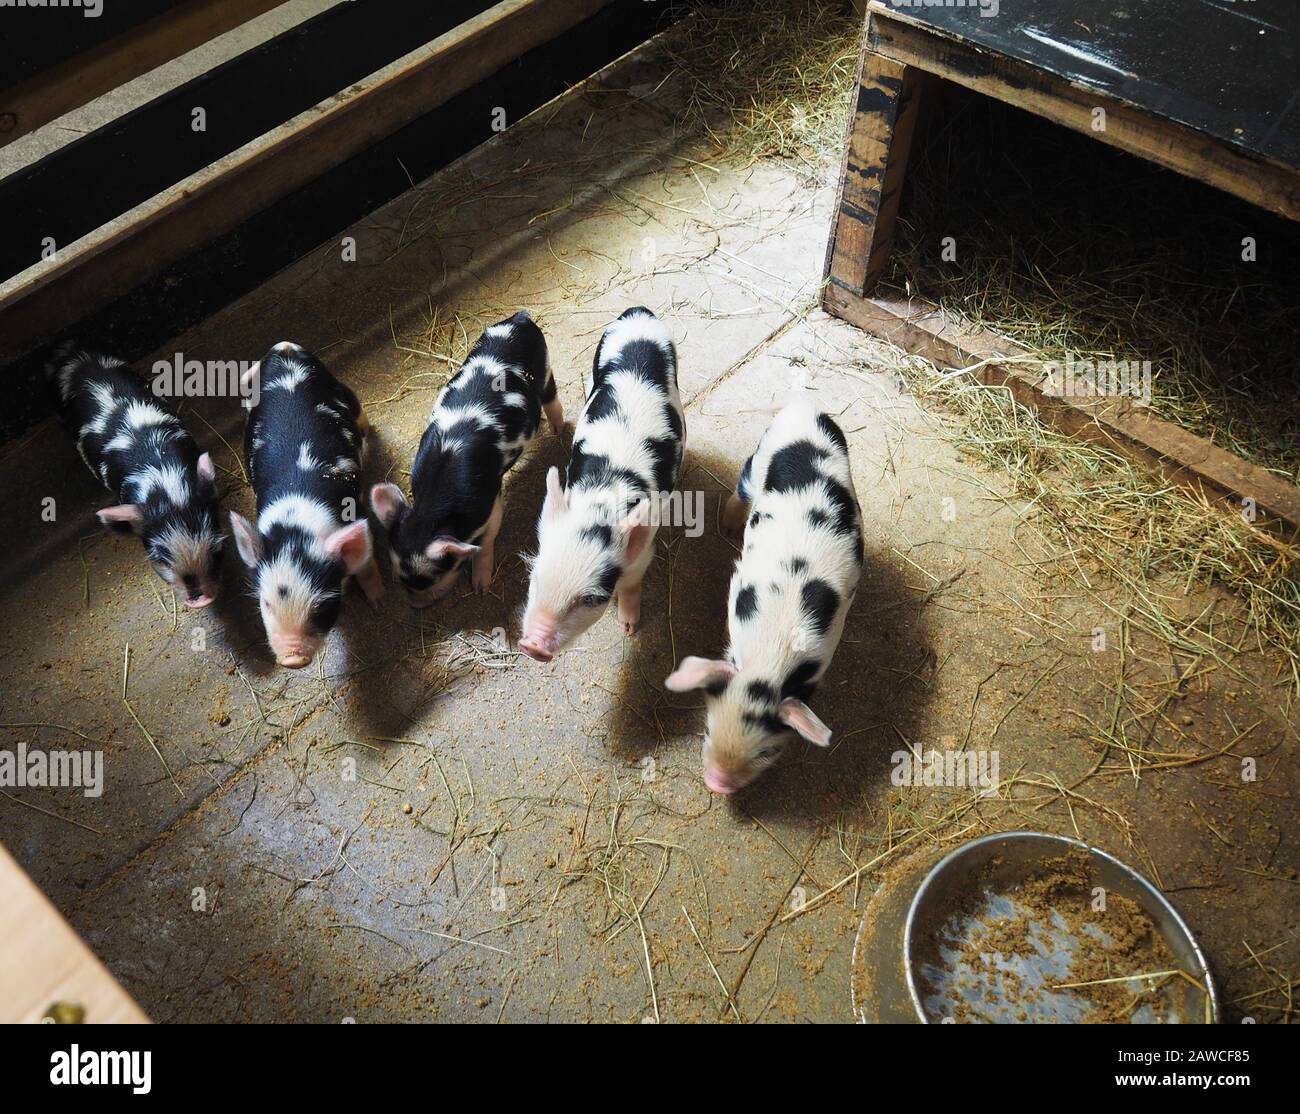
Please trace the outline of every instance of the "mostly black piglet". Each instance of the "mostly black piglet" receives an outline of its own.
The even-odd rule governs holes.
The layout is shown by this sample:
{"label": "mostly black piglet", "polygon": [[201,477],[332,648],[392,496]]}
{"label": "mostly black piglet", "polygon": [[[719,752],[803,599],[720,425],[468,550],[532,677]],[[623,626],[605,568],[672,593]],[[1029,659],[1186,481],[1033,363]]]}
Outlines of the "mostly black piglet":
{"label": "mostly black piglet", "polygon": [[311,663],[338,619],[346,577],[355,576],[372,605],[383,595],[382,582],[373,558],[369,526],[360,507],[360,467],[368,425],[356,396],[305,349],[290,342],[280,342],[247,374],[261,376],[256,405],[249,412],[244,446],[257,507],[256,527],[234,512],[230,519],[239,554],[252,571],[268,641],[280,665],[298,669]]}
{"label": "mostly black piglet", "polygon": [[544,410],[553,433],[562,430],[563,417],[541,330],[525,311],[489,327],[473,347],[465,363],[439,394],[411,469],[411,503],[395,483],[375,484],[370,497],[376,516],[387,529],[393,566],[414,607],[424,607],[451,591],[465,558],[472,558],[472,586],[477,591],[486,591],[494,574],[494,544],[502,519],[501,482],[536,432]]}
{"label": "mostly black piglet", "polygon": [[89,469],[119,501],[96,512],[103,525],[139,536],[156,572],[188,607],[203,608],[217,595],[223,542],[217,519],[215,473],[210,455],[200,452],[190,433],[169,406],[120,360],[68,343],[58,347],[45,368],[57,408]]}

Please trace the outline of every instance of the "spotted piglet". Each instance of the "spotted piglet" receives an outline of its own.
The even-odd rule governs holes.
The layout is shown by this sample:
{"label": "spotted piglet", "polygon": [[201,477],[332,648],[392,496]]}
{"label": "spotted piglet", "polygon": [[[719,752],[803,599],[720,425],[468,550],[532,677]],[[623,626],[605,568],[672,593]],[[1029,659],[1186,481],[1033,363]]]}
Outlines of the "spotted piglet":
{"label": "spotted piglet", "polygon": [[372,605],[383,595],[382,582],[372,556],[371,535],[360,504],[360,465],[368,426],[356,396],[306,350],[288,341],[276,345],[248,375],[261,375],[256,405],[250,410],[245,435],[245,450],[258,511],[256,526],[234,512],[230,518],[240,558],[251,568],[268,641],[280,665],[293,669],[310,665],[338,618],[346,579],[354,575]]}
{"label": "spotted piglet", "polygon": [[686,434],[677,384],[676,350],[666,328],[649,310],[638,307],[627,310],[605,331],[597,347],[587,402],[575,429],[573,449],[564,486],[555,467],[548,471],[545,501],[538,524],[538,552],[533,562],[520,647],[531,658],[546,663],[592,626],[616,597],[619,621],[625,634],[633,634],[639,626],[642,580],[653,556],[661,499],[675,490]]}
{"label": "spotted piglet", "polygon": [[484,592],[494,578],[494,543],[502,521],[501,481],[537,431],[543,410],[553,433],[562,432],[563,417],[541,330],[527,313],[522,311],[489,327],[472,348],[465,363],[439,395],[411,469],[412,502],[391,482],[372,487],[371,506],[387,530],[393,566],[413,606],[424,607],[451,591],[464,561],[472,557],[472,586]]}
{"label": "spotted piglet", "polygon": [[223,542],[217,518],[215,472],[209,454],[200,452],[192,436],[168,405],[120,360],[67,343],[56,350],[45,368],[57,408],[74,439],[84,463],[120,502],[96,512],[100,522],[116,531],[138,535],[156,572],[189,608],[207,607],[217,595]]}
{"label": "spotted piglet", "polygon": [[775,418],[744,467],[724,513],[724,526],[744,529],[743,550],[731,580],[729,598],[730,646],[723,661],[687,656],[665,683],[671,691],[706,690],[708,728],[703,750],[704,780],[712,791],[728,795],[748,785],[776,761],[794,731],[817,746],[828,746],[832,733],[807,705],[836,648],[861,575],[863,544],[859,511],[851,477],[846,437],[832,419],[801,400],[785,407]]}

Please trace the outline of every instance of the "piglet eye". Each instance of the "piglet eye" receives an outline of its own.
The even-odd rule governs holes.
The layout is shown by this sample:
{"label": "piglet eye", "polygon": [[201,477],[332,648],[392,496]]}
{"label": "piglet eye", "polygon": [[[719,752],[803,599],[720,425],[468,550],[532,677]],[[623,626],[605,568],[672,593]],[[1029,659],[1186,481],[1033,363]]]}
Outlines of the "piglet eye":
{"label": "piglet eye", "polygon": [[579,605],[585,608],[596,608],[605,606],[608,602],[608,598],[594,594],[581,596],[578,601]]}

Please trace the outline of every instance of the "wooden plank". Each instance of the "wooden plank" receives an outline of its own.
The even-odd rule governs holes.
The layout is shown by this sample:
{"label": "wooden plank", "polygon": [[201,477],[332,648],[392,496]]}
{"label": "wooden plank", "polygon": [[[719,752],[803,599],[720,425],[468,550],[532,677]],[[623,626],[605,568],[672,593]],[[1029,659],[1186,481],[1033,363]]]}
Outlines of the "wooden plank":
{"label": "wooden plank", "polygon": [[[371,0],[367,3],[336,3],[169,89],[0,180],[0,212],[23,213],[25,219],[0,240],[0,282],[47,261],[50,244],[64,248],[280,126],[488,10],[497,0],[442,0],[440,4],[411,5],[399,0]],[[202,126],[195,130],[195,109],[203,109]]]}
{"label": "wooden plank", "polygon": [[870,50],[865,32],[858,62],[856,94],[851,112],[834,218],[827,252],[826,275],[830,282],[860,294],[870,290],[886,266],[892,246],[896,217],[917,117],[924,76],[914,68],[900,65]]}
{"label": "wooden plank", "polygon": [[[869,9],[869,48],[901,65],[913,66],[1023,109],[1182,174],[1204,182],[1292,220],[1300,220],[1300,173],[1279,162],[1249,157],[1212,136],[1139,109],[1105,93],[1060,78],[1034,66],[936,34],[922,22],[873,0]],[[1105,109],[1105,129],[1094,128],[1094,109]]]}
{"label": "wooden plank", "polygon": [[0,93],[0,147],[152,69],[280,5],[284,0],[191,0],[177,8]]}
{"label": "wooden plank", "polygon": [[38,1023],[48,1008],[57,1001],[81,1006],[86,1023],[147,1023],[149,1019],[4,848],[0,846],[0,983],[0,1023]]}
{"label": "wooden plank", "polygon": [[125,3],[101,3],[95,17],[89,17],[89,10],[83,1],[82,10],[55,16],[57,26],[51,27],[49,8],[18,5],[17,0],[7,0],[8,5],[0,9],[0,19],[5,31],[0,37],[0,87],[24,82],[81,54],[85,54],[167,12],[181,0],[131,0]]}
{"label": "wooden plank", "polygon": [[982,11],[975,10],[969,5],[922,3],[891,4],[905,20],[923,24],[929,31],[1024,63],[1084,88],[1097,90],[1144,111],[1221,140],[1249,156],[1271,159],[1300,170],[1300,117],[1296,84],[1300,71],[1300,5],[1294,0],[1186,0],[1170,3],[1111,0],[982,0]]}
{"label": "wooden plank", "polygon": [[34,267],[0,287],[0,310],[6,326],[0,341],[0,362],[11,359],[48,340],[67,322],[87,315],[205,242],[232,229],[263,208],[480,81],[533,48],[561,34],[603,9],[612,0],[503,0],[486,11],[218,161],[62,251],[52,262]]}
{"label": "wooden plank", "polygon": [[1068,434],[1096,441],[1151,466],[1168,479],[1225,505],[1225,510],[1240,511],[1246,498],[1254,501],[1258,524],[1293,542],[1300,534],[1300,488],[1129,402],[1112,398],[1062,397],[1051,390],[1041,374],[1007,361],[1029,356],[1028,350],[982,329],[962,327],[947,319],[936,304],[894,293],[865,298],[837,287],[828,287],[825,303],[827,311],[871,333],[927,358],[943,369],[973,367],[972,374],[985,384],[1006,386],[1018,401],[1036,411],[1046,422]]}

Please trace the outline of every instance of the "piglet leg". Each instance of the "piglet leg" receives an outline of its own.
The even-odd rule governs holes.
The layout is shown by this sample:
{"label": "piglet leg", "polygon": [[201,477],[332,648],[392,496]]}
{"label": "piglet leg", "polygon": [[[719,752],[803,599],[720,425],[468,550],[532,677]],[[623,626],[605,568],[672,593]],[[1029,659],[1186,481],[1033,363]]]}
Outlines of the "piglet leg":
{"label": "piglet leg", "polygon": [[356,579],[369,604],[376,608],[384,593],[382,578],[375,560],[373,556],[356,574]]}
{"label": "piglet leg", "polygon": [[552,433],[557,436],[562,433],[564,425],[563,408],[558,396],[549,402],[543,404],[543,409]]}
{"label": "piglet leg", "polygon": [[620,584],[616,591],[618,616],[623,633],[629,636],[635,634],[639,628],[642,593],[642,582],[638,580],[635,584]]}
{"label": "piglet leg", "polygon": [[501,525],[503,514],[503,504],[499,495],[483,534],[478,541],[479,549],[472,558],[471,572],[472,586],[475,592],[486,593],[492,583],[495,569],[494,544]]}

